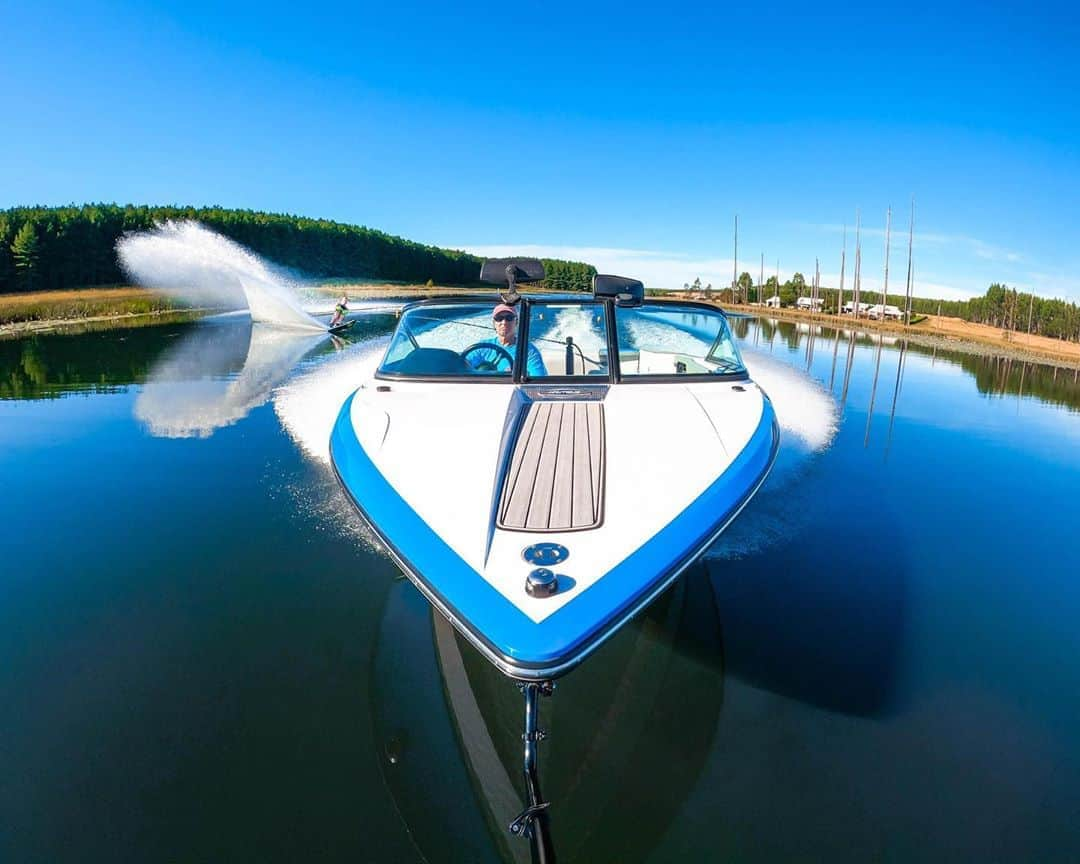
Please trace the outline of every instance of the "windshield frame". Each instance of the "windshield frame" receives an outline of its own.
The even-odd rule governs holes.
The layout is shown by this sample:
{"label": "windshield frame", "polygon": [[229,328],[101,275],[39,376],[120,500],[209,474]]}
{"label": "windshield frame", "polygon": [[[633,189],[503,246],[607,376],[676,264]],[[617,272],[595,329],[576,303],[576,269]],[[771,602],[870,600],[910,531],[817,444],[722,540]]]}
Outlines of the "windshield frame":
{"label": "windshield frame", "polygon": [[[616,316],[622,308],[633,310],[651,306],[669,307],[671,311],[695,310],[721,316],[728,329],[728,336],[742,359],[730,327],[728,313],[718,306],[700,301],[674,300],[652,297],[639,305],[623,307],[613,298],[599,298],[589,295],[554,294],[549,296],[521,296],[517,339],[528,345],[531,310],[536,306],[564,305],[603,306],[605,310],[608,376],[552,375],[531,378],[524,373],[528,351],[517,351],[511,374],[433,375],[414,375],[384,370],[385,352],[373,378],[390,381],[544,386],[550,384],[564,387],[568,385],[583,386],[591,385],[719,382],[745,381],[750,378],[744,362],[741,370],[734,372],[622,375],[619,355]],[[498,304],[500,297],[483,294],[429,298],[408,304],[399,311],[399,320],[391,340],[404,328],[404,335],[409,336],[406,316],[414,309],[432,306],[450,306],[470,304]]]}

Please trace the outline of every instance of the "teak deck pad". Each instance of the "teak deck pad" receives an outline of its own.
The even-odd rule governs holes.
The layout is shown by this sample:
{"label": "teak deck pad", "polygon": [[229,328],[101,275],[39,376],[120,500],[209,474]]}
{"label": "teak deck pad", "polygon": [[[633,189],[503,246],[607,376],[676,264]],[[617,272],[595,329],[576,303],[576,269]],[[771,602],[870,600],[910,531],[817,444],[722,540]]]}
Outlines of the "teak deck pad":
{"label": "teak deck pad", "polygon": [[533,402],[527,406],[504,481],[498,512],[498,523],[501,528],[510,530],[553,531],[582,530],[600,526],[603,516],[605,451],[603,405],[599,402]]}

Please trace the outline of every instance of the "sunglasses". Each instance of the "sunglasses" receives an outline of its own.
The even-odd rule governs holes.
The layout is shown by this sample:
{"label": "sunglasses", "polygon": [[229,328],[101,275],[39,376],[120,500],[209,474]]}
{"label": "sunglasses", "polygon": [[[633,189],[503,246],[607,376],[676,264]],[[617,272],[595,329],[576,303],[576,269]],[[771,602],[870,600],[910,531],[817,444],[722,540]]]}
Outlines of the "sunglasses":
{"label": "sunglasses", "polygon": [[493,317],[493,320],[497,322],[503,322],[512,321],[516,320],[516,316],[511,313],[504,312],[498,314]]}

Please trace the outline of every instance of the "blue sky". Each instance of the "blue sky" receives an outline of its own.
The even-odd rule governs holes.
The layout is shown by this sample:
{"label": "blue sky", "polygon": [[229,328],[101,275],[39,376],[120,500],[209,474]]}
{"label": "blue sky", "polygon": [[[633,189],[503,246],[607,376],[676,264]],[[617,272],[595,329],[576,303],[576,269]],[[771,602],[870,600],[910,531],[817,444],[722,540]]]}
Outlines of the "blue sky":
{"label": "blue sky", "polygon": [[6,4],[0,38],[0,84],[8,98],[0,144],[0,206],[97,201],[210,204],[290,212],[370,225],[411,239],[483,252],[515,250],[577,258],[669,288],[699,276],[718,285],[731,279],[733,215],[740,219],[740,269],[791,272],[812,273],[816,256],[829,285],[839,276],[842,229],[863,212],[864,287],[881,285],[886,207],[894,208],[890,288],[904,286],[909,202],[916,198],[915,290],[922,296],[971,296],[997,280],[1051,296],[1080,297],[1080,13],[1066,6],[976,4],[862,8],[664,3],[648,7],[518,2],[498,4],[395,4],[153,3]]}

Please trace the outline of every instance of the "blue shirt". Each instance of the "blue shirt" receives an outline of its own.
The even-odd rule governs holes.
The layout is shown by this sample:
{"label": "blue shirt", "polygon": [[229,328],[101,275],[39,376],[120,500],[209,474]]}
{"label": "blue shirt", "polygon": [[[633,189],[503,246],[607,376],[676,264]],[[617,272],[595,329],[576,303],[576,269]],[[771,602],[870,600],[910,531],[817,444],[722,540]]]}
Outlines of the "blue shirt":
{"label": "blue shirt", "polygon": [[[478,349],[471,352],[468,359],[474,368],[483,363],[493,363],[496,372],[510,372],[512,368],[508,366],[506,358],[502,353],[492,349]],[[526,373],[527,377],[542,377],[548,374],[545,365],[538,349],[530,343],[527,348]],[[507,345],[498,341],[497,336],[482,341],[497,346],[505,351],[516,360],[517,342]]]}

